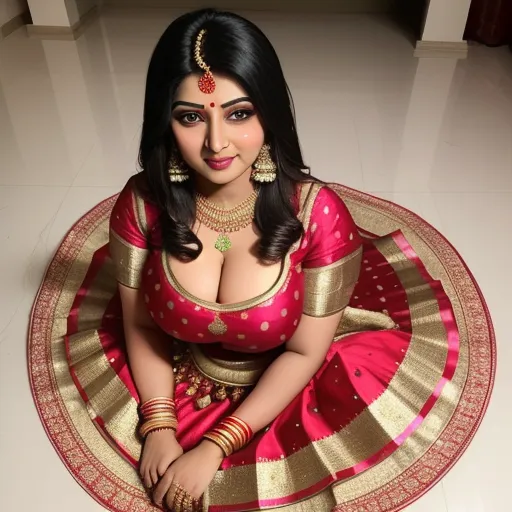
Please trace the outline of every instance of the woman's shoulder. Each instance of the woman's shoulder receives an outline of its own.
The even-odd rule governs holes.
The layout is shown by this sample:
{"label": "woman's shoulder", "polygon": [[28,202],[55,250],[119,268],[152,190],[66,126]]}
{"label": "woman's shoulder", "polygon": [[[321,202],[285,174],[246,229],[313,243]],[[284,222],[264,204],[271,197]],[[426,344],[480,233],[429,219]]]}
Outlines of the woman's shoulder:
{"label": "woman's shoulder", "polygon": [[131,214],[137,222],[141,232],[146,234],[157,225],[160,214],[157,205],[152,201],[146,173],[142,172],[131,176],[126,182],[117,199],[113,212],[119,218],[124,219],[127,213]]}
{"label": "woman's shoulder", "polygon": [[125,196],[126,200],[131,198],[135,205],[140,207],[144,204],[145,209],[153,210],[157,210],[158,208],[154,200],[153,200],[146,173],[144,171],[133,175],[126,181],[124,186],[120,193],[120,197]]}
{"label": "woman's shoulder", "polygon": [[308,181],[300,184],[298,188],[299,204],[299,217],[304,221],[312,216],[317,217],[322,213],[325,215],[332,213],[342,215],[347,213],[347,209],[342,198],[338,192],[328,183],[313,181]]}
{"label": "woman's shoulder", "polygon": [[142,171],[129,177],[124,186],[122,191],[128,192],[145,201],[150,202],[150,191],[148,182],[146,172]]}

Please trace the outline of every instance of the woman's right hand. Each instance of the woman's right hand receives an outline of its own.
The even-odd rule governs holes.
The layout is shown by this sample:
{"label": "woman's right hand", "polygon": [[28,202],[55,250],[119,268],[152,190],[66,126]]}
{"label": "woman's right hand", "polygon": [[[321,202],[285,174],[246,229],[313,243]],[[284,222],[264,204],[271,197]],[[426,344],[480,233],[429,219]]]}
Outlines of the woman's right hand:
{"label": "woman's right hand", "polygon": [[169,430],[152,431],[146,438],[143,449],[140,467],[140,475],[146,487],[150,489],[154,487],[165,473],[170,465],[183,454],[183,450],[176,439],[174,430],[168,429]]}

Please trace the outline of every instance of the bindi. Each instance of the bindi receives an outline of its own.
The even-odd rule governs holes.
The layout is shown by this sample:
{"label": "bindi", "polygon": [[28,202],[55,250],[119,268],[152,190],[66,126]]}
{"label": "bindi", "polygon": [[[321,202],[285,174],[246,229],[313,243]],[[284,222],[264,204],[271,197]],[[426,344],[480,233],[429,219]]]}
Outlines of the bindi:
{"label": "bindi", "polygon": [[215,103],[213,102],[211,102],[210,105],[211,108],[214,108],[215,107]]}

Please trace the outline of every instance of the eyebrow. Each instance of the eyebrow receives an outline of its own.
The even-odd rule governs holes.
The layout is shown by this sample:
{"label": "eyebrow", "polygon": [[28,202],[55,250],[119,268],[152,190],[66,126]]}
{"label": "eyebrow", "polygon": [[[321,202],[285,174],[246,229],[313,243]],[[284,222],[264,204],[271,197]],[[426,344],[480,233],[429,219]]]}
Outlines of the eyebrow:
{"label": "eyebrow", "polygon": [[[186,106],[194,108],[203,109],[206,107],[202,104],[200,104],[184,101],[177,101],[172,104],[171,110],[174,110],[178,106]],[[240,97],[229,101],[221,105],[223,109],[238,103],[246,101],[251,101],[249,97]]]}
{"label": "eyebrow", "polygon": [[248,97],[241,97],[227,102],[221,105],[222,108],[226,108],[235,104],[246,101],[251,102],[251,99]]}
{"label": "eyebrow", "polygon": [[200,109],[204,109],[205,108],[204,105],[190,102],[184,101],[177,101],[172,104],[171,110],[173,110],[178,106],[182,105]]}

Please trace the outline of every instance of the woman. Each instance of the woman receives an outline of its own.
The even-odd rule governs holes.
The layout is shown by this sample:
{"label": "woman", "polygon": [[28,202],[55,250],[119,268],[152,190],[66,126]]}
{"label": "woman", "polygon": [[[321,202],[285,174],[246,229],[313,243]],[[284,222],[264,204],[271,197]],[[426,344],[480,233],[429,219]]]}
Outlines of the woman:
{"label": "woman", "polygon": [[[70,306],[64,338],[70,375],[80,395],[72,404],[76,415],[82,401],[101,434],[138,472],[154,503],[179,512],[195,510],[228,511],[273,509],[296,510],[331,510],[346,499],[333,487],[386,461],[395,464],[386,470],[390,476],[425,453],[451,418],[462,383],[452,379],[465,360],[459,357],[459,335],[452,304],[440,281],[434,280],[400,231],[384,237],[371,234],[387,223],[375,209],[359,217],[369,228],[357,227],[342,197],[347,189],[312,178],[303,162],[285,79],[272,45],[255,25],[234,14],[202,9],[177,18],[164,33],[154,51],[148,70],[140,155],[141,173],[129,179],[110,212],[110,242],[103,245],[103,227],[98,227],[80,267],[70,273],[79,284]],[[66,462],[83,484],[113,510],[147,510],[142,502],[128,500],[129,488],[120,491],[114,478],[96,488],[97,469],[84,469],[88,459],[76,454]],[[111,260],[118,283],[116,291],[108,291]],[[105,468],[119,464],[103,452]],[[75,417],[76,428],[86,428],[86,419]],[[60,454],[75,446],[67,437]],[[430,413],[431,422],[421,431],[423,420]],[[61,383],[69,397],[72,385]],[[93,434],[81,434],[79,444]]]}
{"label": "woman", "polygon": [[[181,510],[202,496],[224,459],[232,453],[210,431],[216,427],[222,440],[234,434],[222,421],[226,416],[235,418],[249,434],[236,444],[237,452],[288,408],[286,415],[295,415],[305,389],[317,371],[328,372],[337,350],[329,350],[359,273],[362,245],[354,222],[340,198],[327,187],[318,186],[305,170],[281,66],[269,42],[257,28],[238,16],[206,10],[181,17],[171,25],[156,46],[148,72],[140,161],[144,173],[129,182],[114,207],[111,224],[111,253],[117,267],[129,363],[142,406],[158,396],[176,400],[157,409],[169,411],[169,424],[147,433],[140,468],[145,485],[154,489],[154,500]],[[206,378],[194,388],[184,385],[175,390],[170,334],[180,341],[206,346],[204,354],[212,354],[211,344],[218,345],[214,355],[235,358],[237,353],[248,353],[247,360],[261,365],[262,375],[249,392],[234,388],[224,400],[215,401],[216,392]],[[200,425],[186,428],[190,396],[208,405]],[[276,443],[291,421],[281,418],[260,442],[262,447]],[[136,201],[146,217],[146,228],[137,223]],[[307,426],[298,438],[310,439]],[[241,456],[233,454],[231,465]]]}

